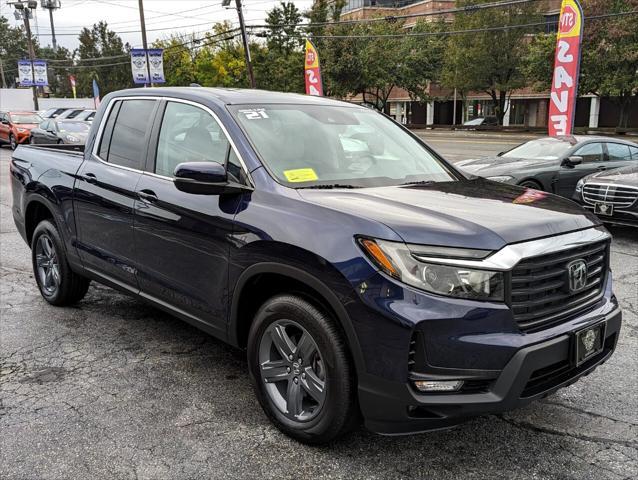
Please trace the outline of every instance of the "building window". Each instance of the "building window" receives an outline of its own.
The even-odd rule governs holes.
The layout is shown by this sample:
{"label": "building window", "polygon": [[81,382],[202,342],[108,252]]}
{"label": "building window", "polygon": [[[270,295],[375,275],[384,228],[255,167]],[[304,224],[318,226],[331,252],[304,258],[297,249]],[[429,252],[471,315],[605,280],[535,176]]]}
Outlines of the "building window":
{"label": "building window", "polygon": [[558,13],[555,14],[545,15],[545,33],[555,33],[558,31],[558,27],[559,15]]}

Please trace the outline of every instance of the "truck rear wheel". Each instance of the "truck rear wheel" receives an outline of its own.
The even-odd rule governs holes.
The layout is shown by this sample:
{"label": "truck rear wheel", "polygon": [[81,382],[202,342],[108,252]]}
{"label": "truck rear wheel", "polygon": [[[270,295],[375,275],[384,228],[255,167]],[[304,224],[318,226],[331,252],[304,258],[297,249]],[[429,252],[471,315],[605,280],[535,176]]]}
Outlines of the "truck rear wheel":
{"label": "truck rear wheel", "polygon": [[68,263],[63,243],[56,226],[50,220],[43,220],[36,226],[31,243],[33,269],[37,284],[44,299],[52,305],[61,306],[73,304],[81,300],[85,295],[91,281],[72,271]]}
{"label": "truck rear wheel", "polygon": [[250,330],[248,342],[248,364],[258,399],[267,416],[282,432],[304,443],[319,444],[330,442],[350,430],[358,421],[354,372],[343,338],[333,319],[329,315],[301,297],[293,295],[278,295],[265,302],[257,313]]}

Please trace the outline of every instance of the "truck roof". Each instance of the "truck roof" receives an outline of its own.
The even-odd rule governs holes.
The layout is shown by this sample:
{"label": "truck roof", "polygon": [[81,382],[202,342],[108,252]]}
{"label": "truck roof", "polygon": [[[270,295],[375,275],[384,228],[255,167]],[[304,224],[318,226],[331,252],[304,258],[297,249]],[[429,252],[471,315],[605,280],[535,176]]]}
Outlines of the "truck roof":
{"label": "truck roof", "polygon": [[275,92],[263,90],[251,89],[221,88],[195,87],[155,87],[151,88],[138,88],[122,90],[112,93],[117,96],[129,95],[142,96],[162,96],[182,98],[191,98],[196,97],[215,101],[227,105],[238,104],[303,104],[326,105],[350,105],[354,107],[355,105],[345,102],[324,97],[311,96],[293,93]]}

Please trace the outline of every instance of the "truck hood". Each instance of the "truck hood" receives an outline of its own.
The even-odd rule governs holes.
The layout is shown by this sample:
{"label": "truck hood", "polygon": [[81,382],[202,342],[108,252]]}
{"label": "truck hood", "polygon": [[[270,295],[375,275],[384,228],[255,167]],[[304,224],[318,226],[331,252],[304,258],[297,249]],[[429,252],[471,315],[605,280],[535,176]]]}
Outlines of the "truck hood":
{"label": "truck hood", "polygon": [[407,243],[489,249],[500,249],[506,244],[524,241],[586,228],[601,224],[599,220],[572,201],[544,192],[475,178],[468,180],[420,185],[331,190],[299,189],[299,193],[307,201],[336,210],[380,222],[393,230]]}
{"label": "truck hood", "polygon": [[492,156],[482,158],[465,160],[455,163],[455,166],[466,172],[482,177],[506,174],[527,169],[529,168],[534,169],[546,166],[556,165],[559,160],[553,159],[530,159]]}

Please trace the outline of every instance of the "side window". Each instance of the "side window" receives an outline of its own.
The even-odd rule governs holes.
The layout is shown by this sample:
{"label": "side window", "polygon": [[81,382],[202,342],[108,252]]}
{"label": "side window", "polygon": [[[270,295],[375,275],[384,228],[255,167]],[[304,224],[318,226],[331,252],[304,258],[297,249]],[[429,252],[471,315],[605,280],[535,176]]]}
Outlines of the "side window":
{"label": "side window", "polygon": [[583,157],[583,163],[591,163],[603,161],[603,154],[602,143],[592,143],[583,146],[572,155]]}
{"label": "side window", "polygon": [[105,122],[101,137],[97,155],[103,160],[106,161],[108,157],[108,153],[113,129],[114,124],[118,114],[121,103],[120,101],[116,101],[110,110],[108,118]]}
{"label": "side window", "polygon": [[[135,169],[142,170],[145,161],[143,157],[145,150],[145,141],[147,133],[150,128],[151,120],[156,101],[142,99],[138,100],[122,100],[113,125],[106,158],[99,155],[109,163]],[[108,128],[111,121],[111,114],[105,127]],[[102,139],[102,144],[106,139],[106,131]],[[100,145],[100,154],[102,151],[102,145]]]}
{"label": "side window", "polygon": [[626,145],[615,143],[607,143],[608,156],[610,161],[626,161],[631,159],[631,155],[628,144]]}
{"label": "side window", "polygon": [[175,102],[168,102],[165,110],[160,129],[155,166],[155,173],[165,176],[172,177],[176,166],[181,163],[188,162],[216,162],[221,164],[225,163],[229,146],[229,142],[215,119],[204,110],[192,105]]}
{"label": "side window", "polygon": [[632,161],[633,160],[638,161],[638,147],[629,146],[631,147],[629,147],[631,154]]}

